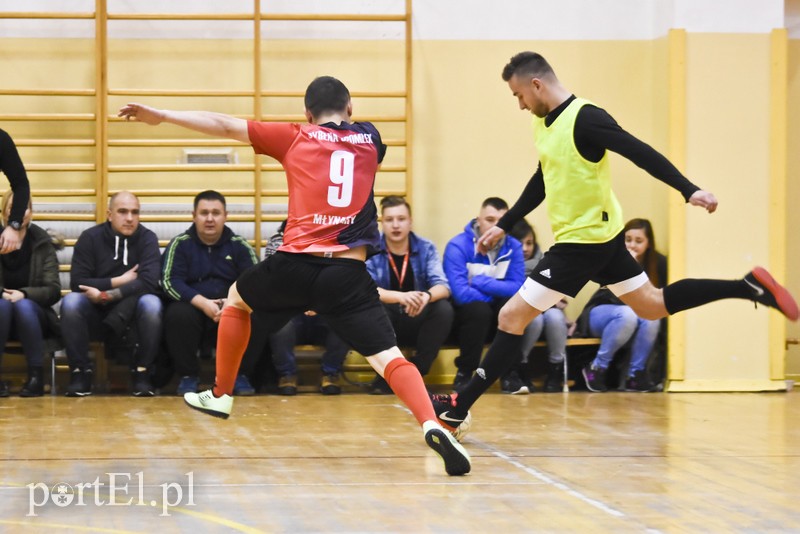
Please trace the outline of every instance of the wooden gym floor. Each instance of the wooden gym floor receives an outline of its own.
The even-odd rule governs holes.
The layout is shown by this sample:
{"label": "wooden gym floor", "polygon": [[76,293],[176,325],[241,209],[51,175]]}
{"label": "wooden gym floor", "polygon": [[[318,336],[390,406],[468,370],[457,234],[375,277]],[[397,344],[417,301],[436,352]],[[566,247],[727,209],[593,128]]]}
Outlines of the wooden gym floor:
{"label": "wooden gym floor", "polygon": [[[269,395],[237,399],[232,417],[225,422],[187,409],[179,397],[136,398],[109,395],[86,398],[0,399],[0,532],[164,532],[275,532],[279,533],[334,532],[795,532],[800,531],[800,492],[795,481],[800,467],[799,393],[741,394],[654,394],[573,392],[524,396],[488,394],[473,408],[473,429],[464,442],[474,461],[471,475],[455,478],[446,476],[439,460],[424,444],[419,427],[395,397],[350,394],[330,398],[312,394],[288,398]],[[70,504],[55,504],[71,496]]]}

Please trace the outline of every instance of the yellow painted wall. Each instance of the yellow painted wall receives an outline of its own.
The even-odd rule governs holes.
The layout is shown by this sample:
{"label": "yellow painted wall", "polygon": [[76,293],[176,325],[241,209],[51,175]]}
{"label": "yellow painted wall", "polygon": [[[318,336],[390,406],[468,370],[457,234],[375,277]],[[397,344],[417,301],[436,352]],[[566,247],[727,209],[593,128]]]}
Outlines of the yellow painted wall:
{"label": "yellow painted wall", "polygon": [[[252,90],[254,82],[253,45],[248,41],[168,41],[129,40],[111,42],[109,46],[109,87],[197,90]],[[401,42],[385,41],[370,43],[343,41],[270,41],[261,48],[261,81],[263,90],[302,92],[315,76],[326,74],[342,78],[352,91],[396,91],[404,88],[404,50]],[[251,97],[221,97],[167,98],[149,97],[144,101],[163,107],[178,106],[182,109],[211,109],[230,114],[252,115],[254,103]],[[403,99],[356,99],[353,104],[356,117],[379,112],[384,115],[403,115]],[[303,108],[302,97],[269,97],[262,100],[263,114],[290,114],[302,116]],[[253,187],[250,173],[232,173],[226,176],[201,175],[202,187],[231,187],[239,189]],[[129,179],[146,180],[155,187],[164,179],[179,179],[184,183],[199,179],[197,175],[172,173],[167,176],[116,175],[119,188]],[[175,148],[147,149],[145,157],[153,163],[174,163],[182,150]],[[142,149],[114,149],[110,155],[111,163],[135,163],[143,157]],[[403,189],[405,173],[380,173],[377,188]],[[264,172],[262,184],[267,189],[285,188],[282,173]],[[402,127],[394,123],[378,124],[387,139],[402,137]],[[385,161],[385,165],[403,164],[404,147],[393,147]],[[110,137],[131,137],[131,126],[124,124],[111,124]],[[253,163],[253,151],[246,147],[236,149],[241,163]],[[131,97],[115,96],[110,99],[110,109],[115,110]],[[168,126],[157,134],[184,136],[176,127]],[[138,135],[154,135],[153,131],[141,126],[134,126]],[[169,50],[168,54],[163,53],[166,46]]]}
{"label": "yellow painted wall", "polygon": [[[529,48],[547,56],[567,88],[607,109],[623,127],[666,154],[668,125],[667,40],[648,41],[540,42],[415,41],[413,49],[413,159],[415,227],[442,248],[475,214],[486,196],[500,196],[513,203],[533,171],[537,161],[530,130],[530,116],[519,110],[499,72],[512,54]],[[687,177],[720,196],[721,210],[713,216],[687,206],[686,272],[689,276],[736,278],[755,264],[767,264],[767,244],[769,49],[769,37],[758,35],[689,34],[687,62]],[[133,41],[111,41],[109,48],[109,81],[112,88],[169,89],[251,89],[253,80],[252,51],[250,41]],[[402,42],[270,41],[264,51],[262,81],[266,89],[303,90],[313,76],[325,73],[342,78],[352,90],[402,90],[404,75]],[[767,377],[767,311],[753,311],[751,303],[728,301],[687,313],[686,376],[690,379]],[[2,40],[0,68],[15,75],[3,87],[93,87],[95,54],[89,41],[16,40]],[[622,158],[612,155],[615,189],[627,217],[649,217],[654,223],[660,250],[667,254],[667,187]],[[249,187],[248,175],[182,175],[171,174],[113,174],[111,188],[159,186],[178,179],[186,187]],[[92,97],[5,97],[0,97],[0,112],[94,112]],[[91,122],[50,123],[2,122],[15,137],[93,137]],[[252,102],[246,98],[136,98],[158,106],[251,114]],[[790,98],[789,198],[800,198],[800,151],[800,103]],[[93,162],[94,149],[23,148],[26,163]],[[112,149],[110,163],[176,163],[179,148],[151,149]],[[31,173],[33,187],[85,187],[93,178],[93,173]],[[800,227],[798,210],[789,211],[789,287],[800,288],[800,246],[793,229]],[[110,124],[111,138],[170,135],[169,127],[155,131],[142,125]],[[354,99],[356,118],[388,108],[390,113],[402,114],[402,102]],[[790,50],[790,95],[800,94],[800,45],[793,40]],[[300,112],[300,99],[264,99],[264,112]],[[553,242],[543,208],[530,215],[545,248]],[[567,311],[574,317],[595,287],[588,287]],[[398,124],[380,124],[386,139],[403,135]],[[402,176],[383,174],[378,187],[394,187]],[[392,147],[387,164],[402,160],[403,148]],[[130,98],[113,96],[108,106],[111,112]],[[250,149],[237,149],[241,163],[253,161]],[[266,174],[266,185],[277,183],[277,176]],[[729,331],[748,332],[748,336],[729,336]],[[789,335],[800,336],[795,325]]]}
{"label": "yellow painted wall", "polygon": [[[717,213],[709,215],[699,208],[686,208],[686,270],[688,276],[700,278],[739,278],[755,265],[768,265],[769,253],[768,241],[769,159],[769,35],[689,34],[687,41],[687,169],[690,177],[700,186],[713,192],[721,202]],[[752,302],[727,300],[686,312],[686,381],[769,379],[767,310],[754,311]]]}
{"label": "yellow painted wall", "polygon": [[[246,40],[194,40],[190,41],[110,40],[108,48],[108,81],[110,89],[226,91],[245,91],[254,89],[253,43]],[[328,74],[344,79],[352,91],[398,91],[404,88],[405,65],[403,43],[398,41],[360,42],[336,41],[269,41],[262,53],[262,90],[303,91],[315,75]],[[0,47],[0,65],[4,72],[15,74],[3,83],[3,88],[52,89],[83,89],[95,87],[95,54],[92,40],[6,39]],[[109,189],[130,188],[252,188],[252,173],[111,173],[109,179]],[[241,115],[253,115],[253,97],[164,97],[111,95],[108,110],[111,115],[125,102],[136,100],[157,106],[181,109],[206,109]],[[95,97],[25,96],[0,96],[0,113],[94,113]],[[94,123],[77,121],[38,122],[24,121],[1,121],[0,125],[17,138],[94,138]],[[109,165],[176,164],[183,153],[180,147],[150,147],[146,148],[110,148]],[[21,151],[25,163],[94,163],[94,148],[56,148],[24,147]],[[91,171],[50,173],[33,171],[29,174],[34,188],[90,188],[97,177]],[[203,137],[169,125],[157,129],[113,121],[109,126],[109,138]],[[356,117],[372,114],[403,115],[403,99],[356,99],[354,103]],[[303,115],[302,98],[269,97],[262,100],[264,113]],[[385,172],[379,175],[378,188],[402,189],[406,174]],[[386,139],[398,139],[404,136],[401,122],[377,123]],[[277,173],[264,172],[263,179],[264,188],[282,188],[283,178]],[[393,147],[385,161],[386,165],[403,164],[405,147]],[[253,163],[253,153],[249,147],[236,148],[240,163]]]}
{"label": "yellow painted wall", "polygon": [[[535,168],[537,160],[530,131],[530,115],[519,110],[499,72],[514,53],[531,48],[547,56],[567,88],[607,109],[622,126],[662,151],[666,151],[666,47],[664,41],[521,42],[415,41],[413,52],[413,159],[415,228],[442,248],[477,212],[483,198],[498,195],[513,203]],[[253,49],[249,41],[111,40],[108,48],[110,89],[247,90],[253,85]],[[325,73],[340,77],[353,90],[398,90],[404,87],[403,44],[398,41],[268,41],[262,51],[262,82],[265,90],[302,90],[314,76]],[[0,55],[0,63],[17,73],[13,87],[92,87],[94,80],[94,56],[90,41],[5,40]],[[612,154],[616,191],[627,217],[649,217],[654,222],[660,250],[666,251],[666,208],[667,188],[622,158]],[[192,173],[112,173],[109,188],[164,187],[165,182],[180,187],[247,188],[252,182],[248,173],[208,174]],[[233,114],[252,114],[252,100],[245,97],[196,97],[190,98],[138,97],[134,99],[158,106],[185,109],[210,109]],[[94,98],[64,98],[0,97],[0,106],[24,111],[93,112]],[[93,137],[91,123],[39,124],[20,122],[4,124],[17,137]],[[174,164],[182,153],[178,147],[110,149],[109,164]],[[94,149],[57,149],[23,148],[25,162],[93,162]],[[91,172],[50,174],[33,172],[31,178],[34,187],[87,187],[95,177]],[[109,138],[193,136],[168,125],[155,130],[142,125],[110,123]],[[355,98],[355,117],[376,113],[402,114],[402,100]],[[269,98],[263,100],[264,113],[300,113],[302,100]],[[530,217],[545,248],[553,243],[544,205]],[[402,187],[402,173],[382,173],[377,187]],[[402,137],[402,127],[395,123],[377,124],[387,139]],[[391,147],[385,163],[403,163],[404,147]],[[587,288],[568,310],[575,317],[595,286]],[[264,173],[265,187],[280,187],[282,178],[274,173]],[[110,114],[132,97],[110,96]],[[251,149],[237,148],[240,163],[253,161]],[[36,58],[31,65],[21,58]]]}
{"label": "yellow painted wall", "polygon": [[[789,287],[795,290],[795,296],[800,289],[800,210],[797,205],[800,200],[800,98],[800,39],[789,40],[788,67],[788,146],[787,179],[788,185],[787,196],[789,208],[787,212],[787,283]],[[790,345],[787,353],[786,368],[787,376],[796,380],[800,378],[800,345]],[[800,338],[800,323],[788,323],[787,336],[796,339]]]}
{"label": "yellow painted wall", "polygon": [[[53,40],[35,39],[3,39],[0,45],[0,67],[4,73],[2,85],[3,89],[94,89],[95,58],[93,41],[76,39]],[[93,114],[95,103],[94,96],[0,96],[0,114],[50,113]],[[5,121],[0,123],[0,127],[6,130],[15,138],[94,138],[95,124],[91,121],[68,121],[46,122]],[[20,148],[24,163],[51,163],[55,162],[87,164],[94,163],[95,152],[93,147],[58,149],[40,147]],[[40,172],[28,173],[34,189],[47,182],[58,188],[87,188],[95,179],[93,172],[86,171],[54,173]]]}
{"label": "yellow painted wall", "polygon": [[[559,77],[568,89],[604,107],[626,129],[661,151],[666,151],[666,40],[660,39],[652,42],[499,42],[425,41],[415,43],[414,56],[415,75],[414,98],[415,128],[414,179],[415,227],[442,247],[477,214],[482,200],[489,196],[500,196],[513,203],[535,169],[537,160],[530,127],[531,115],[518,109],[517,102],[500,75],[503,67],[513,54],[525,50],[539,51],[550,61]],[[666,187],[621,157],[612,154],[614,186],[627,218],[648,217],[653,220],[657,237],[666,235]],[[552,244],[552,234],[543,205],[529,217],[546,249]],[[596,285],[590,284],[567,310],[574,317]],[[662,239],[658,247],[666,253],[666,239]]]}

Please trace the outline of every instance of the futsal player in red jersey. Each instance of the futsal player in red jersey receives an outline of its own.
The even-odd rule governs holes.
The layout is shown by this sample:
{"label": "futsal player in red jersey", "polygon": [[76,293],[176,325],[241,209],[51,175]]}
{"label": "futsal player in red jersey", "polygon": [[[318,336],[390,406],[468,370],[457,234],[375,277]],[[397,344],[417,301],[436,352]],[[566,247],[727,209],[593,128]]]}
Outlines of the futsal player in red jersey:
{"label": "futsal player in red jersey", "polygon": [[283,245],[268,259],[242,274],[230,289],[218,327],[216,384],[210,391],[184,394],[188,406],[211,415],[227,419],[232,409],[235,378],[250,335],[250,314],[254,309],[267,313],[270,333],[276,331],[297,314],[312,310],[323,316],[333,330],[361,354],[386,381],[422,425],[426,443],[441,456],[449,475],[463,475],[470,471],[470,457],[452,435],[439,424],[419,371],[400,353],[392,327],[380,301],[376,286],[364,264],[369,251],[379,244],[377,212],[373,196],[374,180],[386,149],[376,128],[370,123],[351,122],[352,106],[348,89],[338,79],[326,76],[314,79],[305,92],[305,114],[308,124],[298,124],[250,121],[212,112],[160,110],[133,102],[120,109],[119,116],[153,125],[170,123],[213,136],[225,137],[251,144],[256,153],[268,155],[279,161],[285,169],[289,195],[289,209]]}

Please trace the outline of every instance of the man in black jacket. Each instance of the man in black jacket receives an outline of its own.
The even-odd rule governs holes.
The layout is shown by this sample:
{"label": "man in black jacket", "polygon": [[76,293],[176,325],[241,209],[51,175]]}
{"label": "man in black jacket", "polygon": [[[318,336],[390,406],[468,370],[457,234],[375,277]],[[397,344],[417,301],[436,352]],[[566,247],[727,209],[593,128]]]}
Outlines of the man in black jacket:
{"label": "man in black jacket", "polygon": [[[236,234],[226,225],[227,213],[225,197],[217,191],[208,190],[197,194],[194,200],[193,223],[186,231],[173,238],[165,250],[162,263],[162,286],[169,300],[164,315],[164,332],[167,350],[181,379],[176,392],[180,396],[198,390],[200,368],[197,355],[204,339],[210,344],[215,341],[218,323],[229,288],[242,272],[258,263],[258,257],[253,249],[244,238]],[[233,389],[236,395],[251,395],[256,392],[249,382],[247,375],[252,370],[266,343],[266,335],[252,335]],[[253,332],[262,330],[256,326]]]}
{"label": "man in black jacket", "polygon": [[90,340],[102,340],[111,335],[119,339],[131,325],[138,332],[138,343],[131,362],[133,396],[153,396],[155,392],[147,373],[151,370],[160,343],[162,303],[157,294],[160,270],[160,252],[157,237],[153,232],[139,224],[140,203],[135,195],[127,191],[120,191],[110,198],[106,222],[85,230],[78,239],[74,248],[71,266],[71,292],[64,297],[61,308],[62,333],[71,371],[71,380],[66,395],[72,397],[91,395],[92,389],[92,369],[88,354]]}

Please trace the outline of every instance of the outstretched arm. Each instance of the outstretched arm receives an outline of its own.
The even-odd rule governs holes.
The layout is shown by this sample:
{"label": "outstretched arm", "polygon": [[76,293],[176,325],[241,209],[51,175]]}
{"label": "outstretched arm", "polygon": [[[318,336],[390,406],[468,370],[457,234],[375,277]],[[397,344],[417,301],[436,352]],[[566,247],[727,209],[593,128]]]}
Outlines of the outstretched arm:
{"label": "outstretched arm", "polygon": [[715,213],[718,203],[718,201],[712,193],[702,190],[698,190],[692,194],[688,201],[691,205],[702,207],[708,211],[708,213]]}
{"label": "outstretched arm", "polygon": [[246,120],[219,113],[203,111],[175,111],[158,109],[136,103],[129,103],[119,110],[118,116],[123,117],[127,120],[133,119],[151,125],[158,125],[164,122],[170,123],[212,136],[234,139],[245,143],[250,144],[247,122]]}
{"label": "outstretched arm", "polygon": [[588,104],[581,109],[576,120],[574,137],[576,146],[583,157],[590,161],[599,162],[607,149],[623,156],[661,181],[679,191],[688,203],[705,208],[711,214],[717,209],[718,201],[712,193],[702,190],[686,178],[668,159],[651,147],[620,127],[614,119],[604,110]]}
{"label": "outstretched arm", "polygon": [[686,201],[701,188],[688,180],[668,159],[653,148],[620,127],[618,123],[604,110],[591,105],[582,107],[575,122],[574,138],[577,149],[583,157],[593,162],[599,162],[606,150],[618,153],[654,177],[680,192]]}

